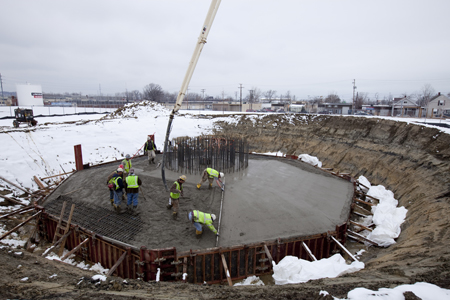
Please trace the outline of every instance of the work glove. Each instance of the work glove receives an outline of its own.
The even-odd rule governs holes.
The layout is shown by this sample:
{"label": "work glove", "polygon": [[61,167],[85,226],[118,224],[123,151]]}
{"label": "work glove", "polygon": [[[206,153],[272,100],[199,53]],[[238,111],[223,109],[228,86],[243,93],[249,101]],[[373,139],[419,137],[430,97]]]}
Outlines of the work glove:
{"label": "work glove", "polygon": [[219,237],[219,233],[216,233],[216,236]]}

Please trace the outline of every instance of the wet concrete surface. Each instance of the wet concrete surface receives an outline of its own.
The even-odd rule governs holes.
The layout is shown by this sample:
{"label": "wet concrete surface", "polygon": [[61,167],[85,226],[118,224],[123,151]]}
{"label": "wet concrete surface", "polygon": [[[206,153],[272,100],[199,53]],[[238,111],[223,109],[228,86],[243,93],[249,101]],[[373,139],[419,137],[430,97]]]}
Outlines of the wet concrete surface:
{"label": "wet concrete surface", "polygon": [[[346,221],[350,208],[353,190],[351,183],[321,171],[307,164],[292,160],[250,155],[249,168],[239,173],[226,174],[226,181],[219,241],[218,246],[229,246],[287,237],[307,235],[325,232]],[[150,249],[176,247],[178,252],[216,247],[216,236],[204,225],[202,239],[196,239],[195,229],[186,216],[188,211],[196,209],[219,216],[222,190],[215,184],[210,191],[205,183],[199,191],[196,186],[202,174],[187,174],[187,180],[184,186],[184,198],[181,198],[179,216],[177,220],[172,220],[172,212],[166,208],[169,196],[164,187],[161,177],[161,171],[156,164],[149,165],[146,156],[132,159],[136,175],[140,177],[143,183],[139,197],[138,209],[140,213],[137,217],[126,214],[119,216],[123,218],[137,218],[143,228],[128,228],[136,232],[130,240],[124,242],[137,247],[145,246]],[[117,162],[84,170],[73,174],[50,195],[44,204],[55,206],[54,201],[61,201],[60,195],[65,199],[73,199],[77,204],[84,203],[88,207],[103,207],[97,214],[92,216],[92,223],[98,225],[104,220],[114,217],[115,213],[109,201],[109,191],[106,185],[107,176],[121,164]],[[165,173],[168,187],[181,175],[166,169]],[[84,227],[91,229],[87,223],[83,220]],[[157,163],[163,157],[158,154]],[[113,233],[118,228],[110,228]],[[75,217],[72,222],[77,224]]]}
{"label": "wet concrete surface", "polygon": [[226,179],[226,188],[220,239],[220,246],[228,246],[296,236],[310,235],[335,230],[335,226],[347,222],[353,191],[352,183],[328,174],[302,162],[283,159],[263,159],[250,159],[248,168],[241,173],[227,174]]}

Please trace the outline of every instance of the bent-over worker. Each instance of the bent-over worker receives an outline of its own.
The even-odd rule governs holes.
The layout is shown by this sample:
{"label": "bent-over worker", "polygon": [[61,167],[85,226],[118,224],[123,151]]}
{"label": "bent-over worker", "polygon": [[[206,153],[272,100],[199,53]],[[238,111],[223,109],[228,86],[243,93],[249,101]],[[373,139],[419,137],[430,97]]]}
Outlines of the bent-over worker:
{"label": "bent-over worker", "polygon": [[172,212],[173,219],[176,219],[178,214],[179,204],[179,199],[180,195],[184,197],[183,188],[183,184],[186,180],[186,176],[185,175],[181,175],[173,184],[170,190],[169,204],[167,206],[168,210],[169,209],[173,208],[173,214]]}
{"label": "bent-over worker", "polygon": [[219,235],[213,224],[213,223],[216,219],[216,215],[214,214],[210,214],[202,212],[197,210],[193,210],[193,211],[188,212],[188,219],[193,222],[194,226],[196,229],[196,238],[200,238],[202,234],[202,225],[206,225],[217,237]]}
{"label": "bent-over worker", "polygon": [[206,168],[203,172],[203,173],[202,177],[200,181],[197,185],[197,187],[199,190],[201,186],[203,182],[205,182],[207,179],[209,182],[209,189],[213,188],[212,187],[213,181],[215,179],[221,182],[220,178],[224,178],[224,173],[223,173],[211,168]]}

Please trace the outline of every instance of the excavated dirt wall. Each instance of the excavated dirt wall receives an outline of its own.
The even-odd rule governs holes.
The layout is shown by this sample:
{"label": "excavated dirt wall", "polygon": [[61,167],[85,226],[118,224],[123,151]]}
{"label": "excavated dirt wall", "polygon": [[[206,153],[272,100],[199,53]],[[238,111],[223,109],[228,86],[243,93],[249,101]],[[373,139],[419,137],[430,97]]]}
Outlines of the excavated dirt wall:
{"label": "excavated dirt wall", "polygon": [[369,272],[382,278],[407,282],[425,281],[437,284],[442,287],[450,288],[450,234],[449,229],[450,199],[450,136],[435,128],[376,118],[299,115],[285,115],[276,114],[260,116],[238,116],[236,122],[229,123],[221,121],[216,122],[215,133],[230,136],[237,136],[247,138],[252,152],[272,152],[281,151],[289,155],[309,154],[318,157],[325,167],[349,173],[356,178],[363,174],[373,185],[382,185],[394,192],[395,198],[399,200],[399,205],[408,209],[407,217],[402,227],[402,232],[396,244],[384,249],[370,248],[363,258],[367,268],[354,277],[362,277]]}

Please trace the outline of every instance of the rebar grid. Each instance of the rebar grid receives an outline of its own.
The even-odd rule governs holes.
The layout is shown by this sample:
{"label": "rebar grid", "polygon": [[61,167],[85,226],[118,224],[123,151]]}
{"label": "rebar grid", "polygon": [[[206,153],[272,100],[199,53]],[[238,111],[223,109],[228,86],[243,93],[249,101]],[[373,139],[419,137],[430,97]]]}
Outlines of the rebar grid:
{"label": "rebar grid", "polygon": [[[119,215],[111,209],[104,208],[73,199],[67,196],[60,196],[50,203],[46,203],[45,208],[46,212],[59,218],[61,211],[63,202],[67,201],[66,207],[70,207],[72,204],[76,204],[71,223],[95,232],[95,233],[109,237],[125,243],[130,241],[140,231],[144,224],[138,217],[127,214],[121,214]],[[63,217],[63,221],[67,221],[70,211],[66,209]]]}
{"label": "rebar grid", "polygon": [[206,168],[210,167],[224,173],[231,173],[248,167],[248,159],[249,147],[246,139],[236,138],[237,139],[209,136],[202,136],[193,138],[185,137],[173,139],[168,148],[165,161],[165,167],[173,171],[191,174],[201,173]]}

